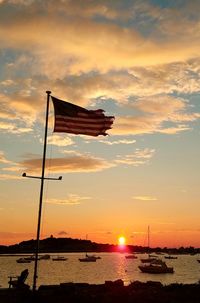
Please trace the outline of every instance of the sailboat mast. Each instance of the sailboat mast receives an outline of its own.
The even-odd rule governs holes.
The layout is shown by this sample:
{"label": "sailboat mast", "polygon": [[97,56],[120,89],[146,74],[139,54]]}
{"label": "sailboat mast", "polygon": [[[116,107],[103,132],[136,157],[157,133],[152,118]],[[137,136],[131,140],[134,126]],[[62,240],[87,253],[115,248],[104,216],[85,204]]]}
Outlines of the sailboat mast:
{"label": "sailboat mast", "polygon": [[40,235],[41,219],[42,210],[43,194],[45,170],[46,154],[47,139],[48,125],[49,106],[50,98],[51,91],[46,91],[47,95],[46,115],[45,131],[44,138],[43,154],[42,167],[41,181],[40,194],[39,205],[38,216],[37,235],[36,243],[35,260],[34,270],[33,283],[33,291],[37,290],[36,289],[37,279],[37,268],[38,262],[39,244]]}
{"label": "sailboat mast", "polygon": [[150,227],[148,225],[148,250],[150,247]]}

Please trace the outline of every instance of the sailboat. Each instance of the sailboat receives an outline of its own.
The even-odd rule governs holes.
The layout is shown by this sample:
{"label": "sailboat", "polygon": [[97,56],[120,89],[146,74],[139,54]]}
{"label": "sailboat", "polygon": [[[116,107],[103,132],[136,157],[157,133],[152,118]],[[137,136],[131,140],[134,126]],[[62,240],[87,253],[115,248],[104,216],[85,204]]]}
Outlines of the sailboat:
{"label": "sailboat", "polygon": [[[151,263],[153,261],[157,260],[157,256],[153,255],[153,256],[149,254],[147,258],[142,258],[139,260],[143,263]],[[147,237],[148,235],[148,251],[150,247],[150,228],[148,225]]]}
{"label": "sailboat", "polygon": [[79,261],[82,262],[96,262],[96,261],[98,257],[97,257],[93,255],[88,255],[87,252],[84,258],[79,258]]}
{"label": "sailboat", "polygon": [[[102,258],[94,255],[88,255],[87,251],[85,254],[85,257],[83,258],[79,258],[79,261],[82,262],[96,262],[97,259],[101,259]],[[86,237],[86,241],[88,237],[88,236],[87,234]]]}

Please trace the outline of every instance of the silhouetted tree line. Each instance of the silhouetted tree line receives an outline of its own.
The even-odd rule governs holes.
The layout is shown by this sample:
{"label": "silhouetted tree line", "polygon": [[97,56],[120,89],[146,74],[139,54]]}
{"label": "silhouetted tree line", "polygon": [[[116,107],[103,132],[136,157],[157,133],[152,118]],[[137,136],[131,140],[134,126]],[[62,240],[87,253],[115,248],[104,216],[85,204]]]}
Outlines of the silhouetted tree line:
{"label": "silhouetted tree line", "polygon": [[[132,253],[130,252],[141,253],[150,253],[154,252],[157,253],[180,254],[195,254],[200,253],[200,248],[195,248],[191,246],[190,247],[170,248],[164,247],[166,248],[155,247],[157,248],[150,248],[146,247],[138,246],[127,245],[124,249],[120,248],[118,245],[108,244],[101,244],[93,242],[89,240],[76,239],[68,238],[56,238],[52,236],[45,239],[40,240],[39,248],[41,253],[68,252],[120,252],[118,251]],[[0,245],[0,254],[28,253],[34,253],[36,245],[36,240],[32,239],[33,240],[23,241],[18,244],[6,246],[4,245]]]}

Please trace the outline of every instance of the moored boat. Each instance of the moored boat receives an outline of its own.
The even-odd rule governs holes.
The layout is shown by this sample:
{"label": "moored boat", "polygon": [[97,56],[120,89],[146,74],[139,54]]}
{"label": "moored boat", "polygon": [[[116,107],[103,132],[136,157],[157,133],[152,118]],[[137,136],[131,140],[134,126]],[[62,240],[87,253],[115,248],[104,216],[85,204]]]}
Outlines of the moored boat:
{"label": "moored boat", "polygon": [[174,271],[173,267],[168,267],[166,263],[161,260],[154,260],[156,261],[152,261],[150,264],[146,265],[140,265],[139,268],[143,273],[158,274],[170,273],[174,273]]}
{"label": "moored boat", "polygon": [[18,263],[31,263],[31,260],[28,260],[24,258],[20,258],[15,261]]}
{"label": "moored boat", "polygon": [[40,255],[39,259],[42,260],[49,260],[50,259],[50,255],[48,254],[44,254],[46,255]]}
{"label": "moored boat", "polygon": [[53,257],[52,260],[55,261],[65,261],[68,259],[66,257],[62,256],[56,256],[58,257]]}
{"label": "moored boat", "polygon": [[177,259],[179,257],[175,256],[167,255],[169,256],[164,256],[165,259]]}
{"label": "moored boat", "polygon": [[128,254],[130,255],[126,255],[125,258],[128,259],[138,259],[136,258],[138,257],[133,254]]}
{"label": "moored boat", "polygon": [[79,261],[82,262],[97,262],[95,261],[101,257],[97,257],[93,255],[90,255],[86,254],[84,258],[79,258]]}

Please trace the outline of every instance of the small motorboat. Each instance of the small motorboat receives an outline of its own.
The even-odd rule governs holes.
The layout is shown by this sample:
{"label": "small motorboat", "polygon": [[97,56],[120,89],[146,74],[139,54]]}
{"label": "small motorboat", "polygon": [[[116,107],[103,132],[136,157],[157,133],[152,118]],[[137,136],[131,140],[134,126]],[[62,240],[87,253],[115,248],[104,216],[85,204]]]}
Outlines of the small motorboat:
{"label": "small motorboat", "polygon": [[31,260],[27,260],[26,258],[20,258],[15,261],[18,263],[31,263]]}
{"label": "small motorboat", "polygon": [[143,273],[158,274],[170,273],[174,273],[174,271],[173,267],[168,267],[166,263],[161,260],[155,260],[150,263],[151,264],[145,265],[140,265],[139,268]]}
{"label": "small motorboat", "polygon": [[49,260],[50,259],[50,255],[48,254],[44,254],[46,255],[40,255],[39,259],[42,260]]}
{"label": "small motorboat", "polygon": [[164,256],[165,259],[177,259],[179,257],[175,256],[167,255],[169,256]]}
{"label": "small motorboat", "polygon": [[125,258],[128,259],[138,259],[136,258],[138,257],[133,254],[128,254],[130,255],[126,255]]}
{"label": "small motorboat", "polygon": [[94,255],[89,255],[87,254],[86,253],[85,258],[79,258],[79,261],[82,262],[97,262],[95,261],[101,257],[97,257]]}
{"label": "small motorboat", "polygon": [[65,261],[68,259],[66,257],[62,256],[56,256],[58,257],[53,257],[52,260],[55,261]]}

